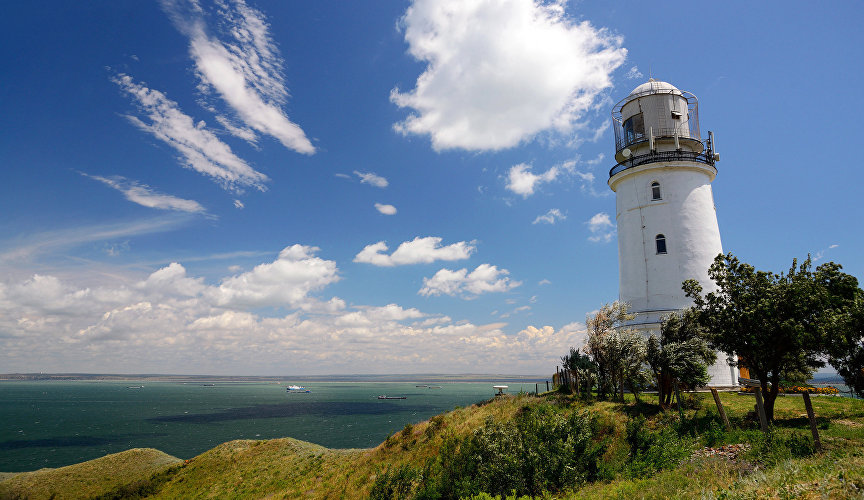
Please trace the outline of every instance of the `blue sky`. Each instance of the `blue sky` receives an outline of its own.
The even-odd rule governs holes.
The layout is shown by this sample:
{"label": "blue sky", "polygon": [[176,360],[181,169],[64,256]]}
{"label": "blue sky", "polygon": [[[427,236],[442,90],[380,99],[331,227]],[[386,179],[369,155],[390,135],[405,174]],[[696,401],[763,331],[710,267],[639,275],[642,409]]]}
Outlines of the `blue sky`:
{"label": "blue sky", "polygon": [[618,276],[614,196],[606,184],[614,150],[609,114],[613,105],[651,75],[699,96],[701,131],[714,130],[722,159],[713,188],[724,249],[761,269],[784,271],[794,257],[839,262],[847,272],[863,279],[860,188],[863,175],[856,165],[864,41],[857,26],[863,10],[857,2],[837,2],[822,10],[803,2],[669,3],[655,9],[637,2],[426,1],[400,2],[172,2],[16,2],[8,5],[0,27],[2,133],[0,137],[0,370],[153,373],[277,374],[465,372],[549,373],[569,345],[581,346],[585,314],[617,298]]}

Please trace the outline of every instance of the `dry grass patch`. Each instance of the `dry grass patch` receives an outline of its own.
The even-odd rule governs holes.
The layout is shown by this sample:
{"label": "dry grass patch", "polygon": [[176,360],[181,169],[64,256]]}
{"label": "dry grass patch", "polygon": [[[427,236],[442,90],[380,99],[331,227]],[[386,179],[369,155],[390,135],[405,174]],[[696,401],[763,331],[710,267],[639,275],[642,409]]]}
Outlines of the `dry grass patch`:
{"label": "dry grass patch", "polygon": [[20,473],[0,483],[0,498],[55,499],[76,499],[97,497],[140,482],[146,482],[155,474],[181,463],[181,460],[154,449],[132,449],[123,452],[110,455],[71,466]]}

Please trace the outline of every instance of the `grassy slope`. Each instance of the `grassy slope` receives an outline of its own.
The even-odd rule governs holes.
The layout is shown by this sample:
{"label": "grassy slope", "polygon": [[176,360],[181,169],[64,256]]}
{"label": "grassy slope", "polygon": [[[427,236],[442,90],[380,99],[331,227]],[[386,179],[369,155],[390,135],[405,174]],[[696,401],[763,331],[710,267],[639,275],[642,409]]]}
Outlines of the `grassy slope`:
{"label": "grassy slope", "polygon": [[0,483],[0,499],[20,497],[31,499],[54,498],[58,499],[71,498],[89,498],[139,482],[147,480],[157,473],[183,461],[154,449],[133,449],[110,455],[82,463],[55,469],[44,469],[33,472],[20,473]]}
{"label": "grassy slope", "polygon": [[[151,494],[156,498],[366,498],[377,474],[389,466],[410,463],[418,465],[437,455],[444,434],[468,435],[490,416],[502,420],[513,416],[523,405],[539,403],[543,398],[517,397],[502,398],[490,404],[460,409],[418,424],[393,436],[373,450],[333,450],[288,438],[264,441],[233,441],[219,446],[183,464],[162,453],[161,462],[155,450],[132,450],[70,467],[20,474],[0,484],[0,499],[24,492],[31,498],[44,498],[50,491],[87,492],[73,497],[135,492],[126,484],[139,485],[141,494]],[[648,478],[625,478],[606,483],[596,483],[561,495],[568,498],[682,498],[703,497],[752,498],[845,498],[864,497],[864,402],[841,398],[818,397],[813,400],[826,453],[806,458],[783,461],[771,466],[714,459],[698,458]],[[755,433],[756,424],[744,417],[753,405],[753,396],[721,395],[734,428],[752,429],[724,434],[723,441],[738,442]],[[783,431],[810,435],[801,397],[780,397],[775,410],[777,427]],[[627,413],[642,413],[661,426],[650,405],[598,403],[589,407],[623,431]],[[698,418],[709,418],[717,412],[710,395],[703,395],[703,409],[687,413]],[[136,461],[123,454],[150,453],[146,466],[135,468]]]}

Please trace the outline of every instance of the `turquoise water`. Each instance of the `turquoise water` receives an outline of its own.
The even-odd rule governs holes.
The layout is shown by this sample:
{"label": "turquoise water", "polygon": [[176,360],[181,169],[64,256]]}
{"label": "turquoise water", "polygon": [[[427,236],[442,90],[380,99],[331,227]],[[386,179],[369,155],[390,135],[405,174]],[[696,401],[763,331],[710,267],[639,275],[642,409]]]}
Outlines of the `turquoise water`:
{"label": "turquoise water", "polygon": [[[286,394],[286,384],[266,383],[203,383],[76,381],[15,382],[0,382],[0,472],[16,472],[63,466],[138,447],[155,448],[181,458],[190,458],[224,442],[236,439],[263,439],[291,437],[333,448],[362,448],[375,446],[407,424],[419,422],[459,406],[466,406],[493,397],[492,383],[433,383],[441,389],[416,388],[417,382],[311,382],[303,385],[311,390],[311,394]],[[510,392],[534,391],[534,383],[510,383]],[[377,400],[380,394],[408,397],[404,400]]]}

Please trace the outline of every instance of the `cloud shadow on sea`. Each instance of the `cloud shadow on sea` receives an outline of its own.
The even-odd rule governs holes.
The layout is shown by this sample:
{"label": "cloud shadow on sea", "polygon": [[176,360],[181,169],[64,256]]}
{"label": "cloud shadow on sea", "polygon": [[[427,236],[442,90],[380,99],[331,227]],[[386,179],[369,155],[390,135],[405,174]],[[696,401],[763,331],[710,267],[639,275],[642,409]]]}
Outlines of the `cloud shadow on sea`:
{"label": "cloud shadow on sea", "polygon": [[302,416],[365,415],[380,415],[407,412],[421,412],[431,409],[430,405],[409,405],[385,401],[374,402],[296,402],[276,404],[259,405],[235,408],[229,408],[209,413],[182,414],[161,416],[147,419],[151,422],[164,423],[211,423],[234,420],[240,420],[296,417]]}

